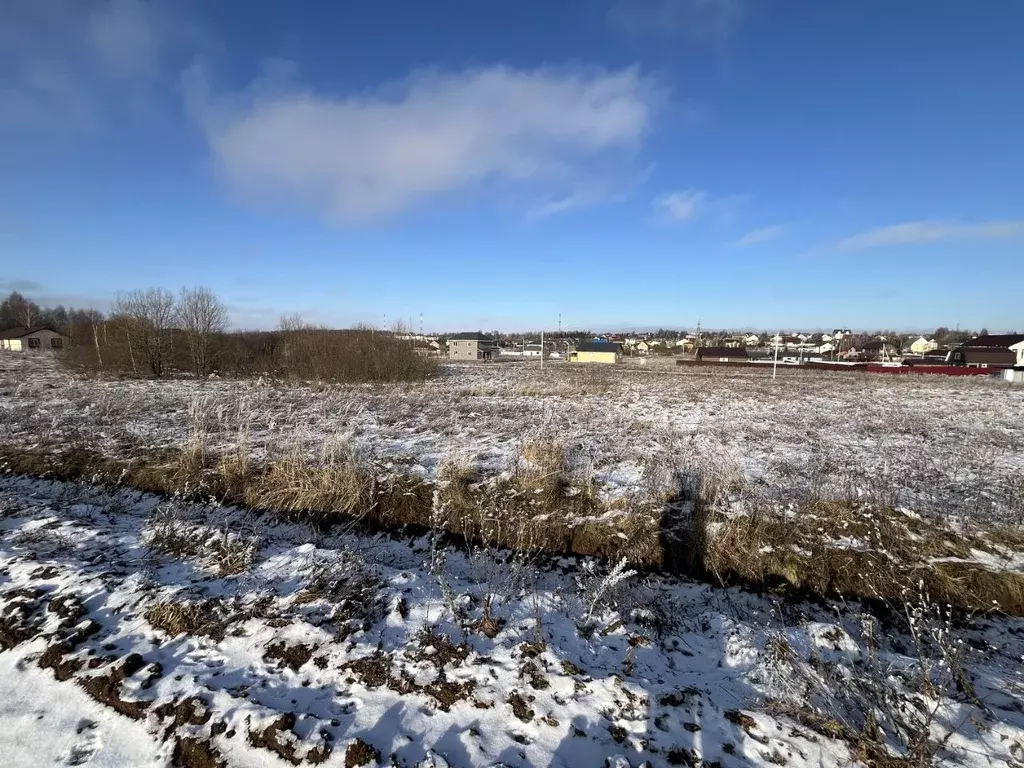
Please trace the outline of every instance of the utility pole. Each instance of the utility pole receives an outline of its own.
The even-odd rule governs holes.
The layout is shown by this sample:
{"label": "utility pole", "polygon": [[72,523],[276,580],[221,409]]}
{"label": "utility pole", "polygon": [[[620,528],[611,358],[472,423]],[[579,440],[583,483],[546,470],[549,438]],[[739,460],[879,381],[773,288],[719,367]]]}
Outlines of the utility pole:
{"label": "utility pole", "polygon": [[540,366],[543,370],[544,356],[544,332],[542,329],[540,333],[541,359]]}
{"label": "utility pole", "polygon": [[775,380],[776,376],[778,360],[779,345],[781,338],[781,331],[777,331],[775,342],[775,349],[773,367],[772,379]]}

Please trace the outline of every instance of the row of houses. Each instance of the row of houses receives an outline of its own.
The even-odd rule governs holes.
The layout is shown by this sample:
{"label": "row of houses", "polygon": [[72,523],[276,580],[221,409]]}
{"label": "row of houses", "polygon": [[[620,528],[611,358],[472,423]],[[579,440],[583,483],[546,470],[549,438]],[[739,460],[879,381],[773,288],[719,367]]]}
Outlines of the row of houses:
{"label": "row of houses", "polygon": [[[599,339],[591,341],[563,341],[564,346],[549,343],[543,344],[526,344],[517,352],[516,356],[536,357],[563,357],[570,362],[616,363],[621,360],[622,350],[619,344]],[[460,361],[494,360],[502,352],[496,339],[492,336],[478,332],[458,334],[448,337],[448,359]]]}
{"label": "row of houses", "polygon": [[[839,358],[852,362],[872,362],[882,360],[909,365],[946,365],[975,368],[991,368],[995,369],[1024,368],[1024,334],[983,334],[949,350],[942,349],[926,339],[923,344],[910,345],[912,352],[922,351],[912,355],[904,355],[888,346],[885,339],[876,339],[846,350]],[[694,356],[698,361],[713,362],[746,362],[759,358],[771,357],[771,351],[758,351],[745,348],[717,346],[697,348]],[[795,359],[791,352],[780,353],[780,359],[790,361]],[[811,355],[807,355],[806,359],[816,359]]]}

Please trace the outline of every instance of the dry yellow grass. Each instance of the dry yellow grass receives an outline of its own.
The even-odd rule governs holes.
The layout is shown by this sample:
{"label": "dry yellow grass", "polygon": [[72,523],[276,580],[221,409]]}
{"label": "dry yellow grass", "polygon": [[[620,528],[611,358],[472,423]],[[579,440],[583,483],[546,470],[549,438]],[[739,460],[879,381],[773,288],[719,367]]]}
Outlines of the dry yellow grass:
{"label": "dry yellow grass", "polygon": [[[830,501],[811,501],[785,514],[773,509],[746,516],[729,517],[715,511],[737,480],[729,475],[690,478],[675,498],[646,492],[610,505],[599,499],[589,478],[575,476],[571,453],[553,437],[543,436],[525,442],[510,478],[483,480],[471,466],[452,464],[441,467],[438,484],[399,475],[378,482],[374,466],[344,445],[335,447],[313,462],[296,450],[256,470],[239,454],[223,457],[216,470],[204,470],[205,487],[220,489],[223,497],[254,509],[303,515],[323,524],[356,517],[383,528],[412,524],[447,531],[469,542],[522,550],[627,558],[632,565],[687,573],[716,583],[785,589],[811,595],[899,599],[909,590],[926,590],[932,597],[972,611],[997,610],[1024,616],[1024,574],[987,569],[973,560],[972,549],[1000,556],[1024,550],[1024,534],[1019,526],[977,526],[968,534],[883,506]],[[181,492],[179,465],[166,452],[138,457],[131,462],[112,460],[81,448],[58,454],[0,450],[0,460],[15,472],[131,485],[164,493]],[[193,542],[171,538],[156,547],[188,554]],[[225,552],[224,567],[228,573],[245,566],[243,553]]]}
{"label": "dry yellow grass", "polygon": [[375,479],[372,467],[348,446],[336,446],[326,450],[318,462],[311,462],[296,451],[271,463],[246,485],[244,496],[246,506],[259,510],[307,513],[323,523],[341,517],[362,517],[373,507],[375,492]]}
{"label": "dry yellow grass", "polygon": [[[720,583],[740,582],[765,587],[784,586],[818,595],[902,600],[909,594],[927,593],[930,597],[970,611],[998,610],[1024,616],[1024,575],[1011,571],[994,571],[969,560],[972,549],[991,551],[994,546],[983,531],[968,536],[954,533],[937,522],[931,522],[884,507],[818,501],[783,517],[774,513],[730,518],[717,514],[708,519],[701,565],[706,573]],[[1007,531],[996,529],[996,536],[1007,537]]]}
{"label": "dry yellow grass", "polygon": [[183,634],[199,634],[219,639],[223,639],[225,626],[220,604],[213,599],[202,602],[164,601],[155,603],[146,610],[145,618],[151,625],[173,637]]}

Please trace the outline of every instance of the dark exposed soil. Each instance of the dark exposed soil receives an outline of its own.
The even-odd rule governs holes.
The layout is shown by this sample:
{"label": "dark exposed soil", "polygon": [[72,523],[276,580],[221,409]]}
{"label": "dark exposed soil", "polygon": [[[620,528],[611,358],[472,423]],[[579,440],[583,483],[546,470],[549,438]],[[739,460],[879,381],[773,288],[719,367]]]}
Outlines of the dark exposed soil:
{"label": "dark exposed soil", "polygon": [[49,645],[40,658],[38,664],[42,669],[52,669],[55,677],[59,681],[65,681],[71,679],[83,666],[83,662],[79,659],[73,657],[67,658],[67,654],[73,651],[73,645],[66,640]]}
{"label": "dark exposed soil", "polygon": [[295,713],[286,713],[275,720],[261,731],[249,731],[249,744],[272,752],[293,765],[299,765],[304,762],[316,764],[326,761],[330,756],[332,750],[329,741],[324,741],[302,754],[295,744],[302,744],[294,730],[296,719]]}
{"label": "dark exposed soil", "polygon": [[294,765],[301,765],[302,759],[296,755],[296,750],[293,744],[294,738],[288,738],[285,734],[294,735],[291,729],[295,726],[296,719],[294,713],[286,713],[274,721],[261,731],[249,731],[249,741],[253,746],[262,748],[272,752],[284,760]]}
{"label": "dark exposed soil", "polygon": [[177,738],[171,759],[172,766],[183,768],[224,768],[227,764],[217,749],[207,740],[189,737]]}
{"label": "dark exposed soil", "polygon": [[105,675],[81,678],[77,680],[84,690],[97,701],[132,719],[140,720],[145,717],[148,709],[152,702],[148,701],[127,701],[121,698],[121,688],[124,680],[146,665],[144,659],[138,654],[131,654],[123,660],[121,665]]}
{"label": "dark exposed soil", "polygon": [[534,697],[532,696],[525,697],[516,690],[509,695],[508,702],[512,706],[513,715],[524,722],[532,722],[535,713],[533,709],[529,706],[529,702],[533,701]]}
{"label": "dark exposed soil", "polygon": [[73,594],[59,594],[51,599],[48,607],[48,611],[55,613],[63,619],[75,622],[86,616],[86,610],[81,598]]}
{"label": "dark exposed soil", "polygon": [[357,737],[346,749],[345,758],[345,764],[346,768],[359,768],[372,762],[376,762],[380,761],[380,752],[376,749]]}
{"label": "dark exposed soil", "polygon": [[169,721],[163,735],[164,740],[168,739],[175,729],[185,725],[196,726],[205,725],[211,718],[211,712],[204,701],[198,697],[194,696],[185,698],[179,701],[166,702],[154,708],[153,713],[162,721]]}
{"label": "dark exposed soil", "polygon": [[41,597],[44,591],[35,589],[13,589],[0,596],[0,649],[9,650],[35,637],[39,632],[43,622],[41,611]]}
{"label": "dark exposed soil", "polygon": [[296,672],[310,660],[315,650],[313,646],[299,644],[290,646],[283,642],[267,646],[263,659],[269,661],[279,661]]}

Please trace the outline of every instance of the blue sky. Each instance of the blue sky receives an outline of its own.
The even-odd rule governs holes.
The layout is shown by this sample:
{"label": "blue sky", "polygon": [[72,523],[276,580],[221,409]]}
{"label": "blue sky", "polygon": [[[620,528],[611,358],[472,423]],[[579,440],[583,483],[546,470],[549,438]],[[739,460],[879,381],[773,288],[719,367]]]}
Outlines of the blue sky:
{"label": "blue sky", "polygon": [[568,326],[830,328],[1024,327],[1024,140],[1024,3],[1009,1],[566,0],[562,2],[270,2],[266,0],[6,0],[0,14],[0,290],[18,289],[42,301],[106,307],[118,291],[151,286],[207,285],[225,300],[238,327],[272,327],[283,312],[334,325],[425,317],[428,329],[525,328]]}

